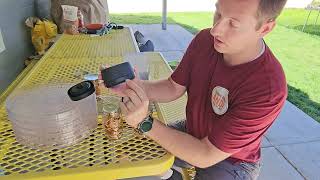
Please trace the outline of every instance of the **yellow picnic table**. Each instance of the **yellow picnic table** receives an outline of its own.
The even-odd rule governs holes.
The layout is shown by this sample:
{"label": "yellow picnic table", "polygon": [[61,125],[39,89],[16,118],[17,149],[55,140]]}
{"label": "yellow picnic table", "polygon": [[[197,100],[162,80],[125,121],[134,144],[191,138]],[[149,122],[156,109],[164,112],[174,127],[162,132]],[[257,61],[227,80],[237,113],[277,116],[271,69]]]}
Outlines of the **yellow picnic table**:
{"label": "yellow picnic table", "polygon": [[[172,166],[174,159],[172,155],[152,140],[139,134],[133,129],[124,124],[123,134],[119,140],[110,140],[106,138],[101,122],[101,115],[98,116],[98,127],[91,133],[89,137],[78,143],[61,149],[45,150],[29,148],[18,143],[15,138],[10,121],[7,116],[5,106],[5,102],[1,100],[0,105],[0,179],[41,179],[45,180],[58,179],[99,179],[110,180],[146,176],[158,175],[165,172]],[[27,89],[46,84],[77,83],[83,81],[74,74],[78,69],[91,73],[97,73],[100,65],[105,64],[111,65],[121,63],[125,54],[139,51],[134,39],[131,29],[125,28],[122,30],[113,30],[110,34],[102,36],[78,35],[63,35],[47,53],[17,85],[14,89]],[[185,118],[185,114],[186,94],[182,98],[170,103],[154,103],[155,110],[154,114],[165,124]],[[150,79],[156,79],[167,78],[172,72],[170,68],[160,53],[147,53],[143,54],[150,60]],[[9,88],[1,98],[4,98],[9,95],[13,88]],[[102,91],[102,96],[113,95],[106,89]]]}

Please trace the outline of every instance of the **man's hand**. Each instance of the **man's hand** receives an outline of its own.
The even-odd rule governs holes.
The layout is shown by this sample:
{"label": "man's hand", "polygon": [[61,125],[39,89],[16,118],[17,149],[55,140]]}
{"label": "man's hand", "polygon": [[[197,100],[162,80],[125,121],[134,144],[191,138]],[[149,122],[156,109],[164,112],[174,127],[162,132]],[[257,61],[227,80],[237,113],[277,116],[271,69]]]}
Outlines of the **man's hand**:
{"label": "man's hand", "polygon": [[124,98],[124,102],[120,102],[120,105],[121,111],[124,115],[125,120],[127,124],[135,128],[137,128],[138,125],[148,114],[149,101],[145,92],[142,88],[138,85],[136,80],[126,80],[126,84],[127,88],[123,91]]}
{"label": "man's hand", "polygon": [[[125,90],[129,89],[128,85],[126,83],[122,83],[118,85],[110,88],[108,88],[111,92],[121,97],[126,97]],[[137,75],[138,73],[138,72],[137,68],[134,68],[135,79],[134,80],[136,84],[137,84],[145,91],[144,89],[142,80],[139,79]],[[100,67],[100,71],[104,70],[103,69],[111,67],[109,65],[105,65]],[[98,78],[99,80],[103,80],[102,77],[101,72],[100,72]],[[103,82],[102,84],[104,88],[106,88]]]}

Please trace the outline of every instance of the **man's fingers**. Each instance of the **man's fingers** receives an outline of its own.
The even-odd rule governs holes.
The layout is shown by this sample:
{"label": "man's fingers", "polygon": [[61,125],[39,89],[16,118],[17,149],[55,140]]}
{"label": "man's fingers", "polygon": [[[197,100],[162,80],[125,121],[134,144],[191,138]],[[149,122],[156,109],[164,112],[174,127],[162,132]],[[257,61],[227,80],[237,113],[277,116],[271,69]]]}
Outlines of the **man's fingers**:
{"label": "man's fingers", "polygon": [[105,65],[100,65],[99,70],[100,68],[100,72],[101,71],[105,69],[110,67],[111,66],[107,64]]}
{"label": "man's fingers", "polygon": [[125,115],[127,115],[129,112],[128,108],[127,108],[123,102],[120,102],[120,106],[121,112]]}
{"label": "man's fingers", "polygon": [[128,90],[125,90],[125,94],[127,94],[127,95],[133,103],[135,106],[139,106],[142,102],[138,95],[137,96],[136,92],[130,89],[126,89]]}
{"label": "man's fingers", "polygon": [[126,81],[128,86],[128,87],[134,91],[135,91],[135,92],[141,100],[142,102],[147,100],[147,97],[143,89],[137,84],[133,81],[132,80],[128,80]]}
{"label": "man's fingers", "polygon": [[122,97],[127,96],[125,93],[117,89],[109,88],[109,89],[112,93],[117,95],[118,96]]}
{"label": "man's fingers", "polygon": [[133,101],[129,101],[125,103],[125,105],[127,108],[129,112],[133,112],[135,109],[135,105],[131,102]]}
{"label": "man's fingers", "polygon": [[121,97],[124,97],[128,95],[125,94],[125,90],[129,88],[127,87],[126,83],[121,83],[123,84],[120,84],[111,88],[107,88],[111,90],[110,91],[116,94]]}
{"label": "man's fingers", "polygon": [[126,97],[121,97],[123,98],[122,101],[124,103],[128,102],[130,99],[131,98],[124,96]]}
{"label": "man's fingers", "polygon": [[110,67],[111,66],[107,64],[105,65],[100,65],[99,69],[98,78],[100,80],[104,80],[102,78],[101,71],[105,69]]}
{"label": "man's fingers", "polygon": [[139,72],[137,67],[134,67],[134,71],[135,79],[138,78],[138,72]]}
{"label": "man's fingers", "polygon": [[102,78],[101,71],[105,69],[111,67],[108,65],[100,65],[99,70],[100,70],[98,74],[98,79],[101,80],[102,80]]}

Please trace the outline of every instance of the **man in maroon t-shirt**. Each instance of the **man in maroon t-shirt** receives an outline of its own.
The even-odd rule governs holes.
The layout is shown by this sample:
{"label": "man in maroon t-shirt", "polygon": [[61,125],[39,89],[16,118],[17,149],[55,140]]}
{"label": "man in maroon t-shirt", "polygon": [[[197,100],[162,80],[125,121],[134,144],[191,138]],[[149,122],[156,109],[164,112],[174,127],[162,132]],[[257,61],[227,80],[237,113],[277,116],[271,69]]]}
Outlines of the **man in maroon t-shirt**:
{"label": "man in maroon t-shirt", "polygon": [[[122,90],[112,89],[118,94],[126,97],[124,102],[120,104],[121,110],[125,115],[125,119],[128,124],[139,129],[174,155],[181,161],[182,160],[196,167],[197,172],[196,179],[256,179],[260,171],[261,141],[263,136],[279,114],[285,102],[287,95],[287,87],[284,73],[280,64],[263,40],[264,36],[271,32],[275,25],[275,20],[285,5],[286,0],[217,0],[213,28],[203,30],[196,35],[189,46],[180,64],[171,77],[165,80],[154,81],[128,80],[126,84],[128,88]],[[157,121],[153,121],[146,117],[149,101],[167,102],[177,99],[187,91],[188,99],[186,110],[186,133],[164,125]]]}

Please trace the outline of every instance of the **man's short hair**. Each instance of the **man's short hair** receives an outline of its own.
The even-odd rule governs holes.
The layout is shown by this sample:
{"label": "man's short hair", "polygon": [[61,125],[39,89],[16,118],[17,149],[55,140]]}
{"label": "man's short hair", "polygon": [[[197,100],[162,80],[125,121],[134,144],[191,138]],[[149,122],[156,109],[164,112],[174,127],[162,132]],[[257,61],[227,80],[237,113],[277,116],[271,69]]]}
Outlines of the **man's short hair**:
{"label": "man's short hair", "polygon": [[257,14],[258,21],[257,28],[260,28],[265,21],[273,21],[279,16],[285,5],[287,1],[288,0],[260,0],[258,7]]}

